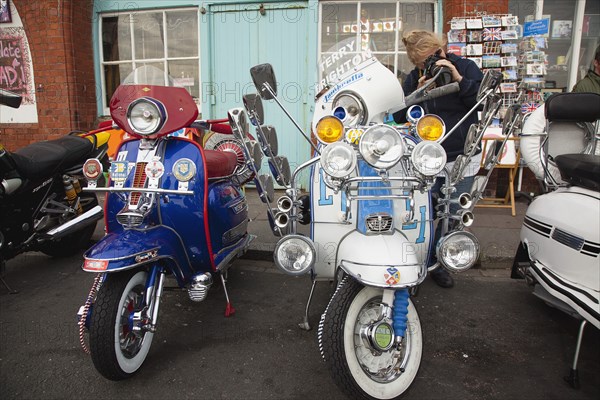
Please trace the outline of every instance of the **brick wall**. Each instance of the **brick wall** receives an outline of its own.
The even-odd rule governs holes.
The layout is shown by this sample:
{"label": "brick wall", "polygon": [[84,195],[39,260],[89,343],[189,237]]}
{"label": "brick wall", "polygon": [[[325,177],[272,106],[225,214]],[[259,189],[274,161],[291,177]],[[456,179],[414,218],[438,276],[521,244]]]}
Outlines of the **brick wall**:
{"label": "brick wall", "polygon": [[91,30],[93,14],[93,0],[12,0],[20,15],[29,43],[35,81],[38,119],[38,124],[3,124],[1,131],[2,143],[11,151],[36,141],[57,138],[72,130],[88,130],[94,128],[96,119],[96,97]]}

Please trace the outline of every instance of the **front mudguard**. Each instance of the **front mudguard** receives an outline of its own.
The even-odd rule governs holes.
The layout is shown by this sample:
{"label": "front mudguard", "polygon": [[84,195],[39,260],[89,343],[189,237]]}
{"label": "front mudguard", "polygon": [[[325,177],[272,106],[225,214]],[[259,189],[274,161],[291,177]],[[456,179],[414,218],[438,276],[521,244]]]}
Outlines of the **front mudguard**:
{"label": "front mudguard", "polygon": [[427,269],[424,263],[420,263],[417,256],[418,250],[414,243],[409,242],[405,235],[398,231],[391,234],[364,235],[358,231],[353,231],[340,242],[337,255],[338,265],[343,271],[366,286],[398,289],[416,286],[424,280],[427,274]]}
{"label": "front mudguard", "polygon": [[124,230],[118,233],[109,233],[84,254],[84,260],[83,271],[99,273],[110,273],[139,267],[146,264],[161,261],[164,266],[174,274],[180,286],[185,285],[193,273],[182,239],[174,230],[162,225],[146,230]]}

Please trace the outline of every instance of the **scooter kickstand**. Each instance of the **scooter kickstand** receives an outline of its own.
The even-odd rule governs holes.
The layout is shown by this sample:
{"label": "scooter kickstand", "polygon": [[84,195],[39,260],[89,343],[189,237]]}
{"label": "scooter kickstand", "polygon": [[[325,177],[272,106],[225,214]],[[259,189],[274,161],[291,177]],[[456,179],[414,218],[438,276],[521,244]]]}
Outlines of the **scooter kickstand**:
{"label": "scooter kickstand", "polygon": [[226,285],[226,281],[224,277],[223,273],[221,273],[220,276],[224,291],[226,298],[227,305],[226,303],[225,317],[229,317],[233,315],[235,312],[235,310],[230,301]]}
{"label": "scooter kickstand", "polygon": [[303,322],[298,324],[299,328],[303,330],[310,331],[312,328],[309,323],[308,316],[310,306],[315,288],[317,281],[313,277],[313,280],[310,292],[305,311],[305,314]]}
{"label": "scooter kickstand", "polygon": [[578,359],[582,340],[583,335],[585,327],[587,324],[587,320],[584,319],[581,323],[578,335],[576,348],[572,367],[570,371],[569,376],[564,377],[565,381],[574,389],[580,389],[579,378],[577,368]]}

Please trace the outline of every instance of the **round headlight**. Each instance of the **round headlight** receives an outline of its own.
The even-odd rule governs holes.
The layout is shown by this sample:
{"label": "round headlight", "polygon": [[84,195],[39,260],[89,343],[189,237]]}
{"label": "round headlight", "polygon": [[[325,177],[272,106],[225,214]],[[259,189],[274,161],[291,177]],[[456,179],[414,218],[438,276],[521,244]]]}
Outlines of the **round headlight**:
{"label": "round headlight", "polygon": [[336,178],[343,178],[351,174],[355,167],[357,162],[357,157],[355,152],[351,145],[343,142],[337,142],[325,147],[321,153],[320,164],[324,171],[329,175]]}
{"label": "round headlight", "polygon": [[316,250],[314,244],[309,238],[299,235],[287,235],[280,239],[275,247],[274,256],[275,264],[285,273],[292,275],[300,275],[305,273],[314,265],[316,258]]}
{"label": "round headlight", "polygon": [[436,250],[438,259],[445,268],[453,272],[462,272],[467,270],[475,264],[479,256],[480,246],[476,237],[469,232],[463,231],[455,231],[440,239]]}
{"label": "round headlight", "polygon": [[439,116],[432,114],[427,114],[418,120],[416,128],[418,136],[423,140],[436,141],[440,139],[445,133],[446,128],[443,120]]}
{"label": "round headlight", "polygon": [[411,160],[416,170],[423,175],[428,176],[434,176],[440,173],[446,165],[447,157],[446,153],[442,146],[438,142],[424,141],[416,145],[411,154]]}
{"label": "round headlight", "polygon": [[345,92],[338,95],[334,100],[332,104],[332,108],[336,116],[341,119],[345,126],[353,127],[359,125],[363,125],[367,119],[367,115],[366,108],[360,98],[360,97],[352,93]]}
{"label": "round headlight", "polygon": [[166,118],[164,108],[161,103],[147,98],[141,98],[131,103],[128,109],[127,116],[129,124],[134,132],[141,135],[150,135],[156,133],[162,126]]}
{"label": "round headlight", "polygon": [[391,126],[381,125],[375,125],[366,130],[360,139],[359,150],[364,160],[370,165],[379,169],[388,169],[395,165],[403,155],[405,146],[402,138],[399,132]]}
{"label": "round headlight", "polygon": [[319,120],[316,126],[316,131],[317,139],[323,143],[328,144],[333,143],[339,141],[343,137],[344,133],[344,126],[341,120],[334,116],[325,116]]}

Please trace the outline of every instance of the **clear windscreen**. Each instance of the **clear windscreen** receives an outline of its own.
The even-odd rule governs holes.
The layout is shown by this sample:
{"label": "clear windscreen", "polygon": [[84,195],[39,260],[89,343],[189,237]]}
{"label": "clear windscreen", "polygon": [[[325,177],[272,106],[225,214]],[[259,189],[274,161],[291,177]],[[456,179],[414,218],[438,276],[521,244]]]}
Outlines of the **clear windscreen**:
{"label": "clear windscreen", "polygon": [[144,85],[167,86],[176,86],[174,79],[162,70],[152,65],[144,65],[134,69],[121,83],[123,85]]}
{"label": "clear windscreen", "polygon": [[318,69],[320,74],[319,87],[319,91],[335,85],[351,76],[354,72],[371,64],[377,62],[372,53],[366,46],[362,46],[361,42],[355,36],[354,37],[341,41],[324,52],[322,54],[318,62]]}

